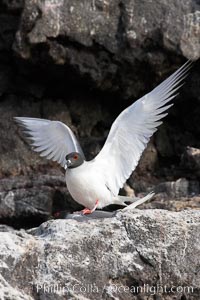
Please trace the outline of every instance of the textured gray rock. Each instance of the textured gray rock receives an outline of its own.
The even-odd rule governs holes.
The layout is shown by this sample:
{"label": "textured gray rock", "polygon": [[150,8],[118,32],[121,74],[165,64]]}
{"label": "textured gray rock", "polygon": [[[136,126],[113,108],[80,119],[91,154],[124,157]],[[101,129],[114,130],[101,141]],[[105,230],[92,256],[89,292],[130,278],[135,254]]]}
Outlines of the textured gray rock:
{"label": "textured gray rock", "polygon": [[172,182],[166,182],[162,183],[157,186],[156,185],[155,192],[157,193],[161,192],[165,192],[169,197],[174,198],[187,197],[185,196],[189,195],[189,182],[185,178],[181,178],[176,181]]}
{"label": "textured gray rock", "polygon": [[0,182],[0,221],[5,223],[5,222],[10,224],[16,228],[25,227],[33,227],[48,219],[58,210],[66,210],[71,211],[80,209],[80,206],[73,201],[67,190],[64,176],[38,175],[39,176],[27,177],[23,176],[1,179]]}
{"label": "textured gray rock", "polygon": [[51,188],[45,185],[44,181],[44,176],[38,176],[39,181],[22,178],[18,177],[6,179],[1,179],[0,206],[0,218],[23,217],[29,217],[33,215],[40,215],[44,217],[46,214],[46,218],[51,212],[52,201],[49,200],[53,198]]}
{"label": "textured gray rock", "polygon": [[[72,0],[62,1],[44,1],[1,1],[0,6],[0,123],[0,177],[14,175],[28,174],[39,171],[46,173],[53,169],[58,169],[57,165],[40,158],[27,147],[27,143],[13,124],[12,117],[18,115],[22,115],[60,120],[67,123],[75,132],[81,140],[87,158],[92,158],[100,150],[114,119],[120,112],[135,99],[147,92],[177,67],[181,65],[183,57],[196,57],[198,52],[199,24],[199,5],[197,0],[144,2],[138,1],[105,1],[93,0],[80,2]],[[198,147],[199,129],[194,125],[198,122],[200,113],[199,104],[199,69],[198,65],[193,69],[191,82],[187,82],[187,89],[181,93],[183,99],[176,103],[176,111],[171,110],[171,121],[166,121],[166,126],[162,127],[152,142],[149,153],[138,168],[139,176],[143,176],[147,172],[149,177],[159,165],[158,161],[160,157],[174,158],[182,154],[184,147],[192,144]],[[93,92],[94,87],[107,93]],[[188,115],[188,98],[192,104]],[[16,59],[16,51],[23,59]],[[179,123],[174,126],[178,115]],[[123,100],[130,96],[131,100]]]}
{"label": "textured gray rock", "polygon": [[141,209],[166,209],[172,211],[180,211],[186,209],[200,209],[200,186],[198,180],[188,180],[185,178],[180,178],[175,181],[163,181],[159,183],[149,184],[145,181],[141,181],[137,182],[137,179],[134,183],[131,179],[129,180],[130,184],[133,184],[135,191],[137,191],[138,196],[142,197],[145,194],[141,192],[146,190],[146,193],[153,191],[156,193],[152,200],[145,203],[138,208]]}
{"label": "textured gray rock", "polygon": [[182,167],[186,168],[193,172],[194,174],[195,172],[198,177],[200,176],[200,149],[199,149],[192,147],[187,147],[187,148],[183,154],[182,157],[182,162],[181,160]]}
{"label": "textured gray rock", "polygon": [[[26,0],[21,20],[21,24],[16,36],[15,49],[22,58],[38,60],[38,56],[34,56],[34,51],[40,45],[45,45],[44,52],[57,64],[68,64],[77,69],[80,75],[87,75],[99,88],[105,89],[123,90],[123,96],[133,96],[139,91],[140,86],[135,84],[138,80],[136,73],[141,66],[136,63],[137,59],[145,61],[158,68],[165,59],[162,48],[166,51],[170,51],[191,59],[196,59],[200,57],[200,23],[199,19],[200,7],[198,0],[166,1],[147,2],[136,0],[118,0],[102,1],[98,0],[70,1],[51,0],[43,2],[30,0]],[[134,73],[129,74],[131,67],[134,68]],[[118,83],[113,85],[116,78]]]}
{"label": "textured gray rock", "polygon": [[200,196],[191,196],[181,197],[178,199],[176,199],[168,197],[166,193],[160,193],[156,194],[153,200],[145,205],[144,205],[139,208],[152,209],[165,209],[171,211],[180,211],[193,209],[198,210],[200,210]]}
{"label": "textured gray rock", "polygon": [[[80,223],[74,220],[56,220],[43,223],[40,227],[27,231],[6,231],[0,233],[0,247],[1,287],[0,294],[2,300],[9,300],[36,299],[40,300],[49,299],[55,300],[60,299],[147,299],[167,299],[199,299],[200,289],[200,277],[199,273],[200,261],[199,243],[200,233],[200,212],[191,210],[179,213],[174,213],[162,210],[149,210],[143,211],[135,210],[131,212],[121,213],[111,219],[92,220]],[[161,294],[162,289],[166,291]]]}

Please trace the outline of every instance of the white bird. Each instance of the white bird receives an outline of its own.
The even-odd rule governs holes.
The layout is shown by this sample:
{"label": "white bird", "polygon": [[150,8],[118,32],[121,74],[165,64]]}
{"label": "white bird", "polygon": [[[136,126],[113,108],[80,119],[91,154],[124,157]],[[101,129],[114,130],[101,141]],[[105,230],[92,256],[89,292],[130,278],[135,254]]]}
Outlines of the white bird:
{"label": "white bird", "polygon": [[97,208],[100,209],[111,204],[118,204],[126,206],[125,202],[135,202],[127,207],[135,207],[151,198],[153,193],[148,194],[147,196],[141,199],[136,199],[117,195],[120,189],[136,167],[141,156],[150,138],[162,122],[160,120],[168,114],[166,111],[174,104],[168,104],[176,95],[177,90],[182,86],[182,82],[192,64],[188,61],[174,73],[150,92],[135,102],[121,113],[113,123],[105,144],[99,154],[92,161],[86,161],[80,145],[70,128],[62,122],[36,118],[18,117],[15,118],[26,130],[30,136],[35,151],[40,152],[40,155],[57,162],[66,169],[66,181],[67,187],[74,200],[86,208],[82,210],[82,214],[91,213]]}

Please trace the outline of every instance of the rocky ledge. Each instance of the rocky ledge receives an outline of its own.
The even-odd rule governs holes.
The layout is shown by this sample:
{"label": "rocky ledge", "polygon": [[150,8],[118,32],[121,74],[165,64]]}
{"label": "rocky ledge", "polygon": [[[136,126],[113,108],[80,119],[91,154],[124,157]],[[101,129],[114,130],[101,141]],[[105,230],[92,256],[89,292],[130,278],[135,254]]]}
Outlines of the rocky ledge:
{"label": "rocky ledge", "polygon": [[0,296],[1,300],[44,299],[52,300],[63,299],[171,299],[197,299],[200,292],[200,250],[199,246],[200,232],[200,212],[192,210],[180,212],[171,212],[163,210],[148,210],[142,211],[137,209],[126,212],[119,211],[115,217],[96,220],[91,220],[81,223],[75,220],[51,220],[34,229],[17,231],[5,226],[1,226],[0,240],[1,273],[0,284]]}

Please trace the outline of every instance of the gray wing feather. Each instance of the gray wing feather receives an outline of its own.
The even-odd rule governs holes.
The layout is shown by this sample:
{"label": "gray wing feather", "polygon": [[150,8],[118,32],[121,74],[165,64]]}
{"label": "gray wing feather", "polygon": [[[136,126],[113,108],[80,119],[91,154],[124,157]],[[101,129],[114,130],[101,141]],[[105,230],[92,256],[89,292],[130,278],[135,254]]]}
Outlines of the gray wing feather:
{"label": "gray wing feather", "polygon": [[58,121],[52,121],[44,119],[33,118],[21,117],[15,117],[15,119],[25,130],[31,140],[31,144],[36,152],[40,152],[40,156],[45,156],[49,159],[56,161],[64,167],[66,161],[65,156],[72,152],[79,152],[84,158],[84,155],[79,143],[70,128],[63,123]]}

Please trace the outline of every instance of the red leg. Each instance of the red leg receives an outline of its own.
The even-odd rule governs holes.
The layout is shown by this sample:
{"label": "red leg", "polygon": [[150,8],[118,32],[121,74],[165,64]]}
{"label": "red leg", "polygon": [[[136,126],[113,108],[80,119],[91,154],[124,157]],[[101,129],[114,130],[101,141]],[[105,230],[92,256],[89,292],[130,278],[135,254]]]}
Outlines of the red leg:
{"label": "red leg", "polygon": [[[95,205],[93,209],[90,209],[86,208],[80,211],[79,213],[84,214],[82,215],[89,214],[93,213],[96,209],[98,205],[99,201],[97,200],[96,199]],[[76,211],[75,213],[77,213]]]}

